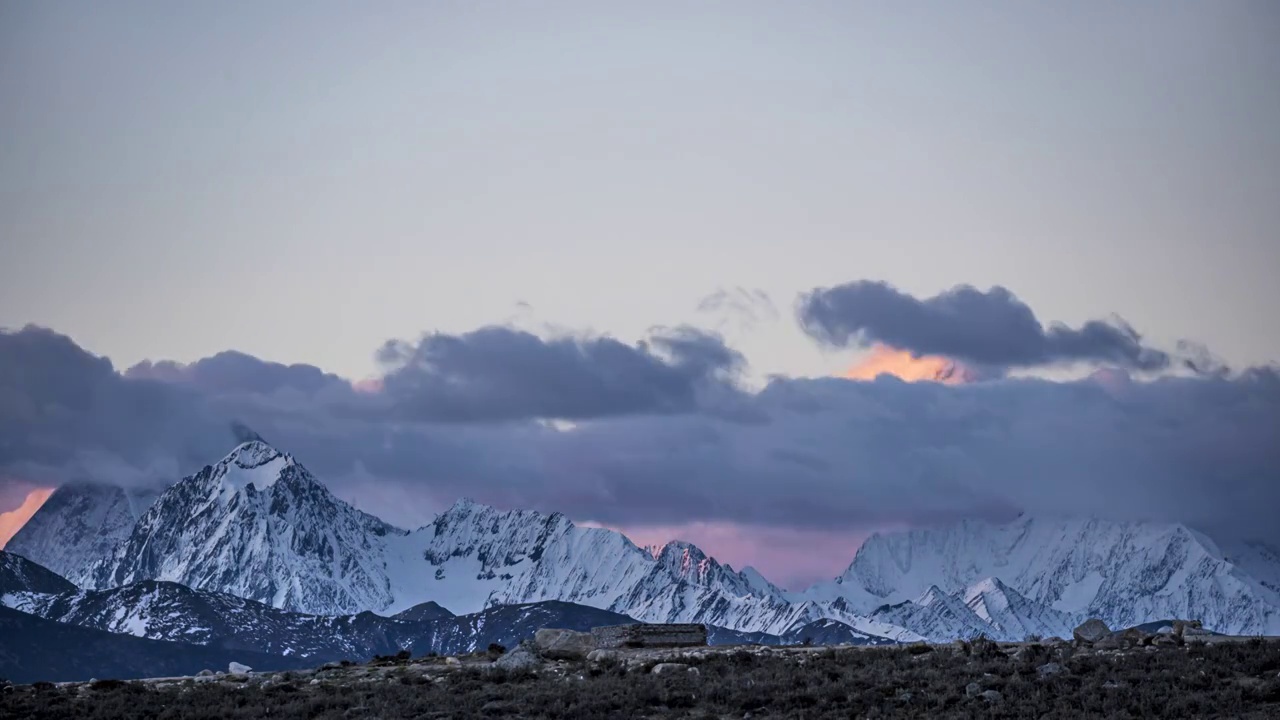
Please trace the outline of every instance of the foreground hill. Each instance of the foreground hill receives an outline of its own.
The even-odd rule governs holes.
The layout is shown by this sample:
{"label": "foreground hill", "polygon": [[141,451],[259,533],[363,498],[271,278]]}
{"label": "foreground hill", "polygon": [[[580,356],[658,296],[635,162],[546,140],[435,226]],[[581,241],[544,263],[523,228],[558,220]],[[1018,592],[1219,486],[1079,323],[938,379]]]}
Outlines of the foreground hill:
{"label": "foreground hill", "polygon": [[52,594],[72,592],[76,589],[73,584],[53,571],[14,553],[0,550],[0,596],[22,593]]}
{"label": "foreground hill", "polygon": [[886,648],[681,648],[670,650],[611,650],[587,660],[545,660],[528,647],[505,655],[483,653],[455,658],[381,659],[374,663],[281,673],[128,683],[102,682],[66,687],[13,687],[0,702],[0,718],[117,718],[204,717],[218,720],[405,717],[426,718],[516,717],[585,719],[630,717],[697,718],[978,718],[982,717],[1081,718],[1149,717],[1168,718],[1274,718],[1280,714],[1280,645],[1260,641],[1107,651],[1063,644],[1014,648],[979,642],[961,648],[917,646]]}
{"label": "foreground hill", "polygon": [[310,661],[247,651],[153,640],[117,634],[50,621],[5,607],[0,607],[0,675],[15,682],[87,680],[93,678],[193,675],[204,669],[226,669],[230,662],[241,662],[257,669],[291,669],[309,666]]}

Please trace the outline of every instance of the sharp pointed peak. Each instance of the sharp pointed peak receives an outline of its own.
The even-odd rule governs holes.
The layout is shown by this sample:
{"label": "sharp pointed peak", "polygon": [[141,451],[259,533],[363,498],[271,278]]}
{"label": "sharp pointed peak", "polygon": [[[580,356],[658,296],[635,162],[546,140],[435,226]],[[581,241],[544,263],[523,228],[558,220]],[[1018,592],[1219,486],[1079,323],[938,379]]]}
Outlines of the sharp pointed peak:
{"label": "sharp pointed peak", "polygon": [[288,456],[260,439],[241,442],[221,461],[226,465],[234,464],[244,469],[250,469],[258,467],[278,458]]}

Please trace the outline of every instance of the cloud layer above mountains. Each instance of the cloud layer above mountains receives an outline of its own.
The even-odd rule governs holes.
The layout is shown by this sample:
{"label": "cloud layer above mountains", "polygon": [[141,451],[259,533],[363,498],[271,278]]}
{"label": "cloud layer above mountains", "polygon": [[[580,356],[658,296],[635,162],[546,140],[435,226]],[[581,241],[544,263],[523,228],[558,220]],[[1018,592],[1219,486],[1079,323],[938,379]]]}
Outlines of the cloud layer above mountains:
{"label": "cloud layer above mountains", "polygon": [[879,343],[922,355],[941,355],[995,371],[1073,362],[1100,362],[1138,370],[1161,370],[1170,366],[1170,354],[1144,345],[1140,335],[1123,321],[1091,321],[1076,329],[1059,324],[1044,328],[1031,309],[1005,288],[997,286],[985,292],[965,284],[921,301],[883,282],[859,281],[829,288],[816,289],[800,298],[799,314],[803,329],[816,340],[837,347],[863,346]]}
{"label": "cloud layer above mountains", "polygon": [[[694,525],[841,535],[877,527],[1032,512],[1180,521],[1274,537],[1280,491],[1280,375],[1271,367],[1234,373],[1133,379],[1126,370],[1171,369],[1174,355],[1144,345],[1137,333],[1120,323],[1044,328],[1027,306],[999,287],[983,293],[967,286],[920,301],[883,284],[863,282],[810,293],[799,304],[802,327],[821,342],[842,346],[874,342],[999,370],[1065,361],[1091,361],[1109,368],[1077,382],[1006,378],[956,385],[894,379],[776,378],[756,393],[737,384],[746,360],[714,334],[690,328],[662,329],[636,345],[605,337],[541,337],[502,326],[457,335],[429,334],[414,342],[390,341],[375,351],[387,370],[379,386],[361,388],[311,365],[284,365],[229,351],[186,365],[159,360],[121,371],[61,334],[35,327],[0,334],[0,483],[54,484],[73,479],[169,483],[224,455],[234,441],[230,423],[240,421],[295,455],[342,496],[363,498],[361,507],[405,523],[404,497],[438,509],[465,495],[503,507],[559,510],[577,519],[630,528]],[[846,562],[853,548],[826,550]]]}

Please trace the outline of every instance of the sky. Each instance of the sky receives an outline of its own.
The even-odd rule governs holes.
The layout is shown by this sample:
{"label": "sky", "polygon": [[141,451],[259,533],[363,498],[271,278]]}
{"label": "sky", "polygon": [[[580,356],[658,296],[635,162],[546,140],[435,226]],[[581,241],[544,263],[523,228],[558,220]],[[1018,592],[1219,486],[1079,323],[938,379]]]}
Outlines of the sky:
{"label": "sky", "polygon": [[[229,420],[243,421],[298,455],[342,496],[410,525],[466,493],[504,507],[535,507],[622,529],[649,543],[678,535],[791,586],[839,572],[867,532],[935,520],[1029,509],[1113,512],[1121,500],[1153,516],[1221,523],[1277,481],[1275,361],[1280,358],[1280,232],[1280,11],[1272,2],[1167,3],[448,3],[7,3],[0,7],[0,328],[0,513],[20,508],[30,493],[73,478],[168,483],[227,452]],[[918,381],[911,385],[875,380],[881,367]],[[1095,481],[1107,500],[1070,497]]]}

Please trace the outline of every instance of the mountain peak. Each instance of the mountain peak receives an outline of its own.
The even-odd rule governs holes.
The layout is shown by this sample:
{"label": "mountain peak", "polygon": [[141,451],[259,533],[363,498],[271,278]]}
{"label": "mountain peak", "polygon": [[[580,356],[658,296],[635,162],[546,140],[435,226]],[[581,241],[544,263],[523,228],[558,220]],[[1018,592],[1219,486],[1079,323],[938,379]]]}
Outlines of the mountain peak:
{"label": "mountain peak", "polygon": [[282,453],[261,440],[252,440],[240,444],[220,462],[214,472],[214,477],[221,486],[234,492],[240,492],[252,485],[256,491],[262,491],[274,485],[282,476],[285,469],[295,463],[291,457]]}
{"label": "mountain peak", "polygon": [[259,467],[285,455],[259,438],[245,441],[237,445],[221,462],[228,465],[234,464],[243,469],[251,469]]}

